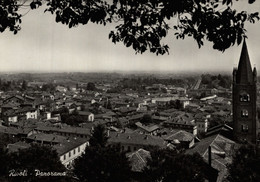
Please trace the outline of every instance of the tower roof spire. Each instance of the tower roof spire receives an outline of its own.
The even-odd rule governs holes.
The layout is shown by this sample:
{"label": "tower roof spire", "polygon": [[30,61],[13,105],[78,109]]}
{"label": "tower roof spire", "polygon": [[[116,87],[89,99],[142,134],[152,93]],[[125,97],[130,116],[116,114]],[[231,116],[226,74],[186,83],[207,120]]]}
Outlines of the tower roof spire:
{"label": "tower roof spire", "polygon": [[246,41],[244,40],[240,57],[238,68],[236,76],[237,76],[237,83],[242,84],[254,83],[253,82],[253,74],[251,65],[249,57],[247,48]]}

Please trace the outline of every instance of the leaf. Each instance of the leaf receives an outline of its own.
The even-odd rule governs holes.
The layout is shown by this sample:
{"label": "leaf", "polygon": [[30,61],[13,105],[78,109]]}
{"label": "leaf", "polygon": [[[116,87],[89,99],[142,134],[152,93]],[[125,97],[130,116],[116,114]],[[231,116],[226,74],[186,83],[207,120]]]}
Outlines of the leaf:
{"label": "leaf", "polygon": [[240,35],[238,35],[237,40],[237,44],[239,45],[242,41],[242,36]]}
{"label": "leaf", "polygon": [[36,9],[36,3],[35,2],[31,2],[30,5],[31,9]]}

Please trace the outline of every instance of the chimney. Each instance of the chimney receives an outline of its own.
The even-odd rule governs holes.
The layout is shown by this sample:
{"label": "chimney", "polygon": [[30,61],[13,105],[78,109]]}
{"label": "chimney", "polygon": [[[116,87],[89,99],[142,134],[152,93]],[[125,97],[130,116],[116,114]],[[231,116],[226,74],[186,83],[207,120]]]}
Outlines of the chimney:
{"label": "chimney", "polygon": [[211,146],[209,146],[208,149],[208,158],[209,166],[211,167],[212,158],[211,153]]}

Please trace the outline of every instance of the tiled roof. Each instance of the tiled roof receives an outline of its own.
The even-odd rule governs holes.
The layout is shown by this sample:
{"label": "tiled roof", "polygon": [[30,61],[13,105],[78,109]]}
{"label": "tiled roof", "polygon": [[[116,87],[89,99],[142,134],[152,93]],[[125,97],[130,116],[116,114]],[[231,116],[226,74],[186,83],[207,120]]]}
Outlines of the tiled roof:
{"label": "tiled roof", "polygon": [[160,128],[159,127],[158,125],[154,125],[146,126],[139,122],[136,122],[135,125],[140,128],[148,132],[152,132]]}
{"label": "tiled roof", "polygon": [[18,103],[14,103],[10,102],[5,104],[4,104],[0,107],[3,108],[16,108],[20,106],[20,104]]}
{"label": "tiled roof", "polygon": [[128,158],[130,162],[132,171],[137,172],[141,172],[143,170],[147,163],[147,159],[151,158],[150,152],[143,149],[139,149],[138,151],[134,152],[129,155],[128,154]]}
{"label": "tiled roof", "polygon": [[44,126],[40,126],[36,128],[36,130],[43,131],[57,132],[68,133],[79,134],[88,135],[90,136],[91,134],[90,129],[79,127],[72,127],[68,126],[58,127],[46,126],[42,125]]}
{"label": "tiled roof", "polygon": [[30,147],[30,144],[23,142],[20,141],[12,144],[8,144],[7,147],[9,152],[16,152],[20,149],[25,149]]}
{"label": "tiled roof", "polygon": [[78,114],[82,116],[89,116],[91,113],[92,112],[82,111],[78,111]]}
{"label": "tiled roof", "polygon": [[220,134],[218,134],[206,138],[201,140],[200,142],[196,144],[194,148],[189,149],[185,152],[188,154],[192,154],[196,152],[197,152],[203,157],[205,161],[208,161],[208,147],[211,146],[211,153],[212,159],[211,164],[212,162],[212,167],[218,170],[219,172],[218,181],[222,181],[225,176],[227,173],[227,164],[230,164],[232,161],[232,157],[235,150],[238,146],[235,142],[225,137]]}
{"label": "tiled roof", "polygon": [[67,139],[66,137],[58,135],[50,134],[41,133],[37,133],[27,137],[27,139],[40,142],[58,143],[60,143]]}
{"label": "tiled roof", "polygon": [[167,140],[170,141],[178,139],[177,140],[181,142],[183,141],[185,142],[188,141],[186,142],[192,141],[194,137],[193,134],[190,133],[183,130],[179,130],[179,131],[174,130],[173,132],[172,130],[171,134],[170,132],[168,136],[164,137],[166,141]]}
{"label": "tiled roof", "polygon": [[54,145],[53,147],[57,152],[59,156],[60,156],[76,148],[85,143],[87,143],[87,140],[86,139],[78,138],[74,139],[76,138],[68,138],[70,139],[66,140],[63,141],[59,144]]}
{"label": "tiled roof", "polygon": [[149,135],[143,135],[136,133],[138,132],[130,133],[120,133],[110,132],[110,136],[108,140],[109,143],[118,143],[127,144],[142,145],[146,145],[146,146],[150,145],[155,146],[164,147],[166,143],[164,141],[162,138],[157,137]]}

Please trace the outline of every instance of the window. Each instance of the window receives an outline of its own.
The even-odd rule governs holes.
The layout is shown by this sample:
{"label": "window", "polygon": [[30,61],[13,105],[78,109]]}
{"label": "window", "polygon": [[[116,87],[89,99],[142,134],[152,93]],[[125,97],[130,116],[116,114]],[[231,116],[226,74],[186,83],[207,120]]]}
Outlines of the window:
{"label": "window", "polygon": [[69,157],[71,157],[71,152],[69,152]]}
{"label": "window", "polygon": [[245,93],[242,93],[240,96],[240,101],[243,102],[249,102],[250,101],[250,97],[249,94]]}
{"label": "window", "polygon": [[247,133],[249,129],[248,125],[243,124],[242,126],[241,124],[241,131]]}
{"label": "window", "polygon": [[66,153],[63,158],[64,158],[65,161],[66,159]]}
{"label": "window", "polygon": [[80,147],[78,147],[78,152],[80,152]]}
{"label": "window", "polygon": [[76,151],[74,148],[73,153],[75,156]]}
{"label": "window", "polygon": [[131,152],[131,148],[132,147],[128,146],[128,151]]}
{"label": "window", "polygon": [[248,116],[248,110],[244,109],[241,111],[241,117],[243,117],[247,118]]}

